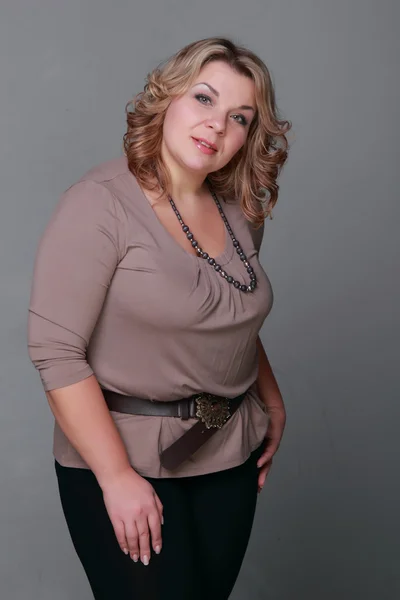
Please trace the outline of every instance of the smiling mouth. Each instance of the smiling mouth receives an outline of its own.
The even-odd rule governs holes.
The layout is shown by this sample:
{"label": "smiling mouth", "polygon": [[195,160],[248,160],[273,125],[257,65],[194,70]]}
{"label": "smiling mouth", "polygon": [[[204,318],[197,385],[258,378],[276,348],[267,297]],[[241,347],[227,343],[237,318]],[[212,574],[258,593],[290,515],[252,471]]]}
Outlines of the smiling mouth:
{"label": "smiling mouth", "polygon": [[207,148],[216,152],[217,152],[217,149],[215,145],[207,142],[206,140],[195,138],[193,137],[194,140],[199,143],[203,146]]}

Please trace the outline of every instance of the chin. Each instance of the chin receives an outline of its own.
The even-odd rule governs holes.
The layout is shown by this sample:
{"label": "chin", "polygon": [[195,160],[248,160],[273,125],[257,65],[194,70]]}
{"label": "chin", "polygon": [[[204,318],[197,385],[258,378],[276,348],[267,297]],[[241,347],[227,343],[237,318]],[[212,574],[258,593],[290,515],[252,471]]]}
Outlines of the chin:
{"label": "chin", "polygon": [[194,158],[191,160],[186,157],[181,159],[180,162],[184,167],[186,169],[194,173],[202,173],[206,176],[211,170],[216,170],[221,167],[215,165],[214,169],[213,167],[212,161],[207,161],[200,159]]}

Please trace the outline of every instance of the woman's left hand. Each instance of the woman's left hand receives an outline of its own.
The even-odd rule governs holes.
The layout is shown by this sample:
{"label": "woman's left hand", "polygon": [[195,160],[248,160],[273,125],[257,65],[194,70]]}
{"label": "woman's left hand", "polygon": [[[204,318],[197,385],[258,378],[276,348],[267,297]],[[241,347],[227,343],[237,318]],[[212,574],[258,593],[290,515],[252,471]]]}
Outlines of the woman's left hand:
{"label": "woman's left hand", "polygon": [[260,493],[264,485],[267,476],[271,467],[274,455],[278,449],[282,438],[286,420],[286,415],[284,409],[280,408],[266,408],[269,416],[269,422],[266,434],[266,446],[262,454],[257,463],[259,469],[258,484],[258,493]]}

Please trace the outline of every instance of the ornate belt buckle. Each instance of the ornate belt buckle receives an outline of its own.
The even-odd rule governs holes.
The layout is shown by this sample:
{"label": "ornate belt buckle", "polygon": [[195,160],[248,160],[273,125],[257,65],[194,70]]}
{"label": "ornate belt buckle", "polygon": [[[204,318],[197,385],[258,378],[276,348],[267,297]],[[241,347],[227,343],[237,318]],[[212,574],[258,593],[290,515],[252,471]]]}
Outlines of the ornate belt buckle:
{"label": "ornate belt buckle", "polygon": [[207,429],[214,428],[222,428],[231,415],[230,410],[229,399],[224,397],[214,395],[210,393],[203,392],[194,396],[195,401],[197,406],[196,411],[196,415],[205,425]]}

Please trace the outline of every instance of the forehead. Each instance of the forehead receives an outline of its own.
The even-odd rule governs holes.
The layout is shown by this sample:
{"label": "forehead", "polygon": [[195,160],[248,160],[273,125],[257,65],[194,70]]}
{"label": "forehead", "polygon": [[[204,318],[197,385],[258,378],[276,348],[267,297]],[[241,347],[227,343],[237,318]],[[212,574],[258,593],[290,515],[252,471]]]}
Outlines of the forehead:
{"label": "forehead", "polygon": [[204,66],[196,78],[193,85],[197,85],[201,82],[209,83],[219,93],[220,97],[227,97],[236,104],[246,104],[255,106],[255,87],[252,79],[235,71],[235,70],[223,61],[212,61]]}

